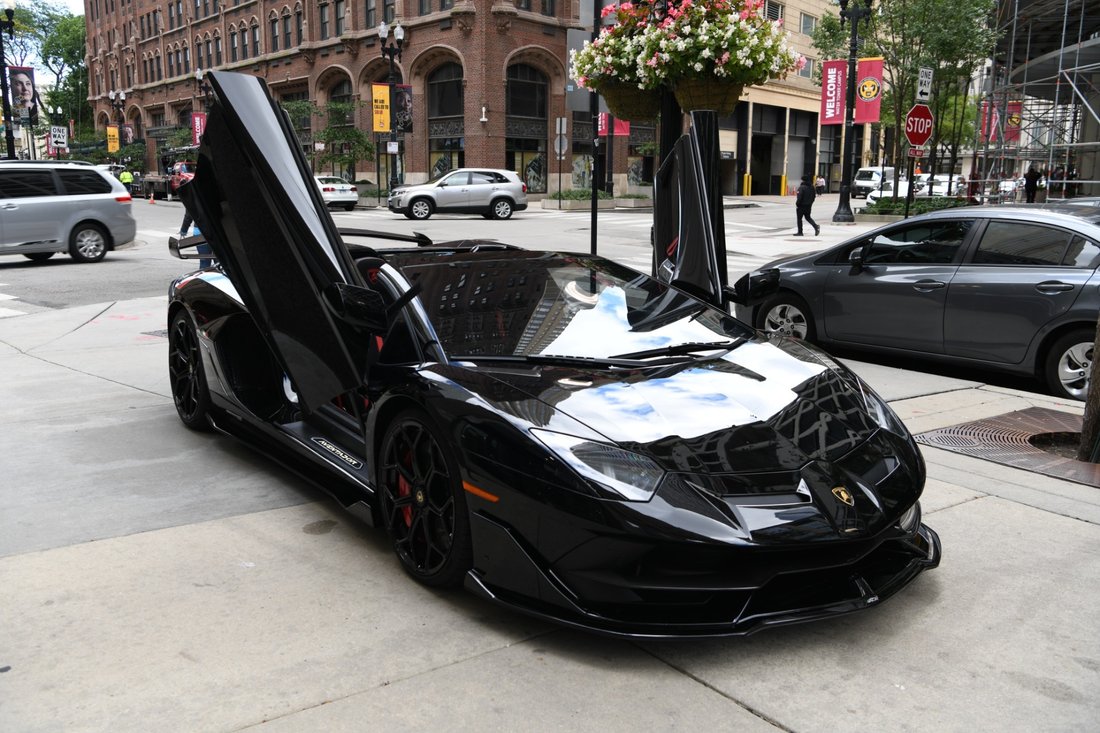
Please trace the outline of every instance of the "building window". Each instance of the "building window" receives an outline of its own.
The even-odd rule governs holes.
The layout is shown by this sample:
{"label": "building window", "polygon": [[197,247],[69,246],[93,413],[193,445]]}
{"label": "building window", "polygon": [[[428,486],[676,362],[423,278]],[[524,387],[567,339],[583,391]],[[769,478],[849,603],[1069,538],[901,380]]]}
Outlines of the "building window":
{"label": "building window", "polygon": [[531,7],[531,0],[516,0],[516,7],[521,10],[530,11]]}
{"label": "building window", "polygon": [[454,4],[454,0],[440,0],[440,10],[447,10],[453,8]]}
{"label": "building window", "polygon": [[319,5],[320,40],[325,40],[329,38],[329,5]]}
{"label": "building window", "polygon": [[392,24],[395,17],[395,0],[383,0],[384,4],[384,9],[383,14],[385,22]]}
{"label": "building window", "polygon": [[168,76],[171,77],[175,75],[173,57],[170,52],[168,55]]}
{"label": "building window", "polygon": [[230,28],[229,34],[230,42],[230,61],[234,62],[238,61],[238,38],[235,29]]}
{"label": "building window", "polygon": [[252,47],[252,55],[257,58],[260,54],[260,33],[258,24],[251,25]]}
{"label": "building window", "polygon": [[274,17],[270,19],[270,50],[274,52],[279,50],[279,22],[277,18]]}
{"label": "building window", "polygon": [[804,67],[797,71],[797,75],[811,80],[813,77],[814,59],[807,58]]}
{"label": "building window", "polygon": [[221,66],[223,62],[222,41],[220,36],[216,36],[214,39],[215,55],[215,63],[217,66]]}
{"label": "building window", "polygon": [[282,16],[284,48],[289,49],[292,47],[291,20],[291,16],[287,13]]}
{"label": "building window", "polygon": [[241,49],[241,60],[247,60],[249,56],[248,43],[247,28],[242,27],[239,34]]}
{"label": "building window", "polygon": [[462,80],[462,67],[455,62],[442,64],[427,77],[429,146],[429,178],[435,178],[464,165],[464,96]]}
{"label": "building window", "polygon": [[507,69],[506,108],[508,134],[505,146],[506,166],[518,173],[532,193],[545,193],[547,184],[547,161],[546,152],[547,134],[548,78],[536,68],[525,64],[514,64]]}
{"label": "building window", "polygon": [[191,66],[190,51],[188,46],[183,49],[184,67],[184,73],[189,74],[191,71]]}
{"label": "building window", "polygon": [[175,29],[175,18],[174,7],[172,3],[169,3],[168,8],[168,25],[169,29]]}
{"label": "building window", "polygon": [[345,32],[345,0],[336,0],[334,4],[335,24],[336,35],[339,36]]}
{"label": "building window", "polygon": [[463,100],[462,68],[459,64],[451,62],[443,65],[430,74],[427,80],[428,114],[429,118],[442,117],[462,117],[464,113]]}
{"label": "building window", "polygon": [[766,0],[765,9],[765,17],[770,20],[775,21],[782,20],[784,17],[784,7],[783,5],[772,0]]}
{"label": "building window", "polygon": [[431,0],[418,0],[418,14],[422,16],[431,13]]}
{"label": "building window", "polygon": [[366,17],[365,28],[374,28],[377,26],[376,17],[376,0],[365,0],[365,15]]}
{"label": "building window", "polygon": [[816,29],[817,23],[817,18],[813,16],[803,13],[801,16],[801,33],[807,35],[812,35]]}
{"label": "building window", "polygon": [[213,68],[213,46],[212,41],[208,38],[205,42],[206,68]]}
{"label": "building window", "polygon": [[296,37],[296,41],[298,45],[301,45],[303,41],[303,12],[299,6],[295,11]]}
{"label": "building window", "polygon": [[541,0],[541,14],[548,16],[554,16],[556,11],[555,4],[555,0]]}

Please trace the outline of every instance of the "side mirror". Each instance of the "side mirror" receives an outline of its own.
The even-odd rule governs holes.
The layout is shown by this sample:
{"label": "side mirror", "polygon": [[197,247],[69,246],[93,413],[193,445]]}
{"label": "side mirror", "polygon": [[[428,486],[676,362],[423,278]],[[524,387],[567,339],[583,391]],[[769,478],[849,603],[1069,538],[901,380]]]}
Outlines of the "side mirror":
{"label": "side mirror", "polygon": [[780,273],[778,269],[771,268],[753,272],[743,276],[732,286],[727,286],[723,291],[727,301],[746,306],[753,306],[761,303],[779,290]]}
{"label": "side mirror", "polygon": [[861,246],[851,251],[848,259],[850,264],[854,271],[858,272],[861,271],[864,264],[864,247]]}

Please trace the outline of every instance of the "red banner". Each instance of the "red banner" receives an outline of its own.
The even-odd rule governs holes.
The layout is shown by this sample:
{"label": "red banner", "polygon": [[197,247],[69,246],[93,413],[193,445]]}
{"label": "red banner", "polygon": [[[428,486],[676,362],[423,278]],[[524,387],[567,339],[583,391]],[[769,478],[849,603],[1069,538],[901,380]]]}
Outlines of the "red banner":
{"label": "red banner", "polygon": [[876,123],[880,122],[880,111],[882,95],[883,57],[859,59],[857,68],[855,101],[854,110],[854,124]]}
{"label": "red banner", "polygon": [[205,130],[207,114],[203,112],[194,112],[191,117],[192,127],[192,145],[199,145],[203,134]]}
{"label": "red banner", "polygon": [[1007,105],[1007,116],[1005,120],[1005,124],[1004,137],[1006,142],[1018,142],[1020,138],[1022,123],[1022,117],[1023,105],[1021,101],[1010,101]]}
{"label": "red banner", "polygon": [[846,76],[847,61],[838,59],[822,62],[822,90],[820,120],[820,125],[843,124],[845,115],[846,81]]}
{"label": "red banner", "polygon": [[[612,136],[629,136],[630,132],[630,125],[629,121],[615,118]],[[607,135],[608,119],[608,113],[598,113],[598,120],[597,135],[602,137]]]}

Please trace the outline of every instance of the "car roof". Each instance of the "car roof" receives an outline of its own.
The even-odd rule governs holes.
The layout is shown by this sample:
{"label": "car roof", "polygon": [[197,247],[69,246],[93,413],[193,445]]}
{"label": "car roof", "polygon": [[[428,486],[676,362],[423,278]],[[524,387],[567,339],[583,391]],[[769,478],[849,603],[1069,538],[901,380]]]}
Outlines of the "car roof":
{"label": "car roof", "polygon": [[1093,229],[1093,236],[1100,236],[1100,207],[1076,206],[1059,203],[1037,204],[993,205],[953,207],[910,217],[907,221],[931,220],[943,218],[972,217],[991,219],[1008,219],[1029,222],[1055,224],[1072,227],[1088,227]]}
{"label": "car roof", "polygon": [[0,164],[11,166],[19,165],[40,166],[80,166],[97,167],[88,161],[68,160],[18,160],[2,159]]}

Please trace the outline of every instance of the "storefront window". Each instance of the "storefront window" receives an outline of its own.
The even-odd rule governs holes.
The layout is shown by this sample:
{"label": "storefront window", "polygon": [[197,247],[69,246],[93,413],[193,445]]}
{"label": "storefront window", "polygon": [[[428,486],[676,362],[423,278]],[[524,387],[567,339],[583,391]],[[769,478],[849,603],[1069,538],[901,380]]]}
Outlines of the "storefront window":
{"label": "storefront window", "polygon": [[429,75],[427,80],[429,147],[429,177],[434,178],[456,168],[464,167],[464,101],[462,81],[462,68],[458,63],[449,62],[439,67]]}
{"label": "storefront window", "polygon": [[507,74],[506,109],[506,166],[517,172],[527,185],[530,193],[545,193],[547,189],[547,126],[548,86],[547,77],[535,67],[525,64],[516,64],[509,67]]}

